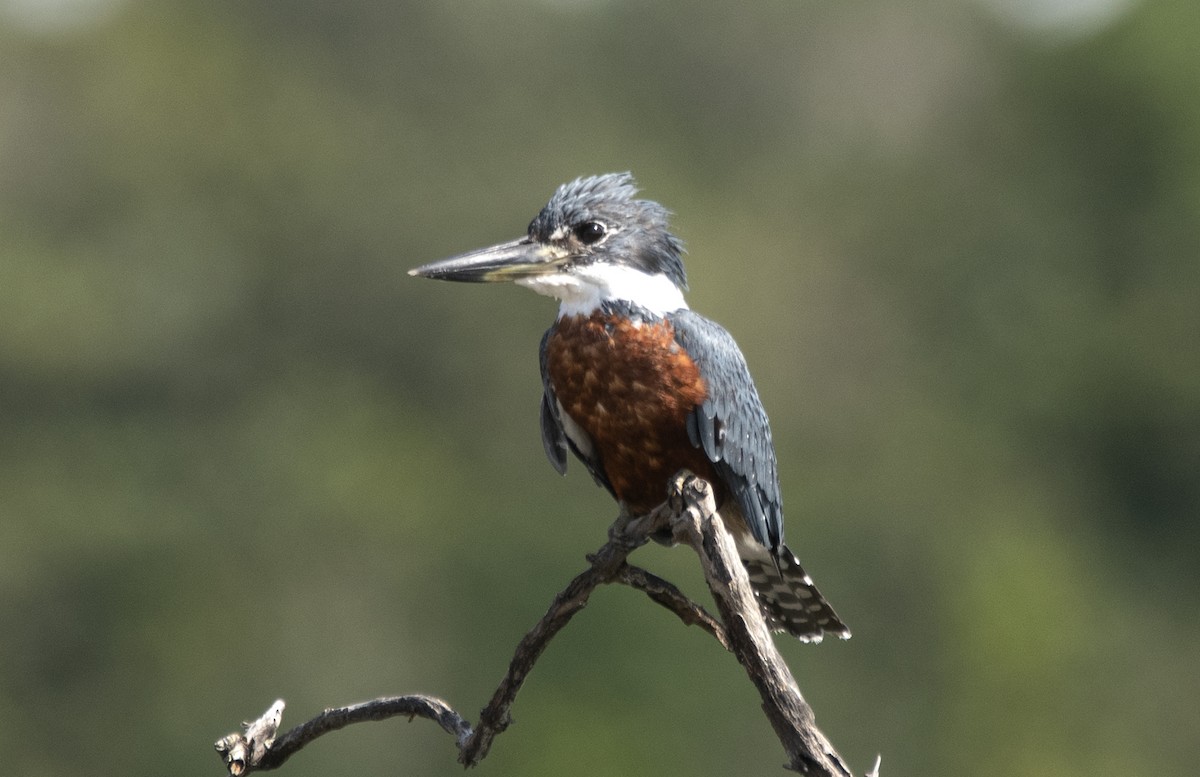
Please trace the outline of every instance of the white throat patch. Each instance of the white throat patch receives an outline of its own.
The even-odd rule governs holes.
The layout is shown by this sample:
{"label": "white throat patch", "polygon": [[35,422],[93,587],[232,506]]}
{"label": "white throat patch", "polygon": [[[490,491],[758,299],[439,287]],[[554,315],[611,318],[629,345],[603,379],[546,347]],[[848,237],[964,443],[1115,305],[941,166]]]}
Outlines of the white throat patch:
{"label": "white throat patch", "polygon": [[576,267],[569,271],[519,279],[515,282],[540,294],[560,299],[559,317],[591,314],[606,301],[623,300],[661,316],[688,307],[681,290],[663,273],[650,274],[631,267],[600,262]]}

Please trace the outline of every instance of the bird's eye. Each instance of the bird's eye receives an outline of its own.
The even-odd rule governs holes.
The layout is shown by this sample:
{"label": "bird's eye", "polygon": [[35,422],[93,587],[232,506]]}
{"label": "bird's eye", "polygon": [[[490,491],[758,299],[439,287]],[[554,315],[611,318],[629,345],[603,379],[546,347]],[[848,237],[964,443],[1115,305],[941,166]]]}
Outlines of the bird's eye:
{"label": "bird's eye", "polygon": [[605,236],[607,229],[603,223],[596,221],[589,221],[576,226],[573,231],[576,238],[585,245],[593,245]]}

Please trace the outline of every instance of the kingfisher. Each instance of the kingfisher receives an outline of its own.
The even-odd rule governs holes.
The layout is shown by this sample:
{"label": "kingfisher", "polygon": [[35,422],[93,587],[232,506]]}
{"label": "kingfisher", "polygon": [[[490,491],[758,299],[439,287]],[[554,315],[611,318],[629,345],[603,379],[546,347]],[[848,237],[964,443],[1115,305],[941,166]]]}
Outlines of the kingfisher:
{"label": "kingfisher", "polygon": [[826,633],[848,639],[851,633],[813,583],[783,539],[783,513],[776,458],[767,416],[739,346],[724,328],[688,308],[682,242],[669,230],[668,211],[656,202],[637,198],[637,185],[629,172],[579,178],[560,186],[518,239],[417,267],[409,275],[457,282],[511,282],[560,301],[557,317],[540,342],[540,365],[543,388],[540,413],[542,439],[548,460],[560,474],[566,474],[569,450],[630,516],[646,515],[666,500],[668,486],[678,471],[687,469],[711,483],[720,516],[732,535],[765,619],[774,631],[787,633],[805,642],[819,642]]}

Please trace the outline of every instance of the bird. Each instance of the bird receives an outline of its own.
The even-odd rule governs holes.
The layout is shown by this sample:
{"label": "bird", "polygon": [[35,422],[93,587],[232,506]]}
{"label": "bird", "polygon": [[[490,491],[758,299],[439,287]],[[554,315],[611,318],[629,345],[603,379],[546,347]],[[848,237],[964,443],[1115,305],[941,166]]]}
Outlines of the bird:
{"label": "bird", "polygon": [[684,468],[711,483],[719,515],[730,531],[768,627],[807,642],[819,642],[827,634],[849,639],[850,632],[784,542],[783,513],[777,462],[768,419],[742,352],[726,329],[688,308],[683,242],[670,231],[668,210],[656,202],[639,198],[634,176],[627,172],[581,177],[559,186],[520,238],[413,268],[408,274],[436,280],[464,282],[508,282],[559,300],[557,317],[540,342],[540,366],[543,388],[540,411],[541,435],[547,457],[558,473],[565,475],[570,451],[629,516],[646,515],[666,500],[668,485]]}

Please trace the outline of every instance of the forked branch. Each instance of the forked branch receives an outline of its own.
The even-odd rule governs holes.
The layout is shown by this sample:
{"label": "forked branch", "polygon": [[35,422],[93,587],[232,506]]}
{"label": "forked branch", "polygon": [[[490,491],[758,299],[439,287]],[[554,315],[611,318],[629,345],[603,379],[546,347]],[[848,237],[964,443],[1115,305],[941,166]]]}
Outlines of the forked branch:
{"label": "forked branch", "polygon": [[[232,777],[278,768],[293,754],[326,733],[354,723],[402,716],[431,719],[456,738],[459,762],[468,767],[477,765],[488,753],[494,738],[511,724],[510,711],[521,686],[552,638],[585,606],[593,590],[601,584],[619,582],[643,591],[654,601],[675,613],[686,624],[699,626],[734,653],[761,695],[763,708],[787,754],[786,768],[821,777],[852,777],[850,770],[815,724],[814,716],[770,636],[731,538],[716,514],[709,484],[683,471],[672,484],[670,499],[651,515],[634,520],[622,515],[609,530],[609,541],[589,558],[590,566],[574,578],[554,599],[544,617],[521,639],[505,676],[474,726],[443,700],[423,694],[389,697],[327,710],[278,736],[284,703],[280,699],[257,720],[243,724],[243,731],[224,736],[215,745]],[[628,555],[665,527],[676,540],[692,547],[698,554],[724,625],[667,581],[626,562]],[[868,777],[878,776],[878,762]]]}

